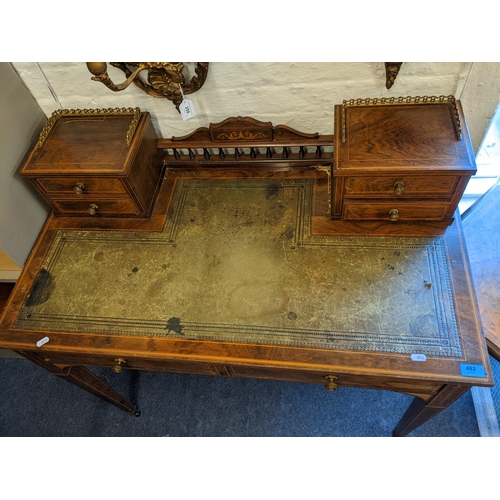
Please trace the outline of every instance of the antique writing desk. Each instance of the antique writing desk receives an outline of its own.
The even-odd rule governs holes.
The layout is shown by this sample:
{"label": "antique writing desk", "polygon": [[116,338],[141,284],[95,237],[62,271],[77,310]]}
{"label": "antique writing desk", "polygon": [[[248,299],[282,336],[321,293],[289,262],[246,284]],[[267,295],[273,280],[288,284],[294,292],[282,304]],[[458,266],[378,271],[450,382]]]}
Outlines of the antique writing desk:
{"label": "antique writing desk", "polygon": [[[246,377],[320,384],[333,391],[338,385],[398,391],[416,396],[392,434],[402,437],[441,411],[474,385],[491,386],[493,382],[471,282],[459,217],[417,222],[410,220],[346,220],[331,213],[335,205],[333,137],[299,133],[289,128],[240,117],[201,129],[181,139],[149,139],[165,154],[163,182],[155,194],[151,216],[83,214],[54,214],[49,217],[6,307],[0,323],[0,347],[13,350],[51,372],[130,413],[138,414],[137,408],[90,372],[84,365],[108,366],[118,372],[124,369],[166,371],[232,377]],[[410,194],[412,207],[427,200]]]}

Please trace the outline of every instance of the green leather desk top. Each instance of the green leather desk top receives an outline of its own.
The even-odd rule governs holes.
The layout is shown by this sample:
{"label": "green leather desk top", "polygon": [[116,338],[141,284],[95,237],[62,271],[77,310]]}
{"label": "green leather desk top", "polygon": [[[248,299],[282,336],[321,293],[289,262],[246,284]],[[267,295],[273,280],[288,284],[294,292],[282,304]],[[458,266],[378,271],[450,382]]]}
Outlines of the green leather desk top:
{"label": "green leather desk top", "polygon": [[173,337],[354,350],[422,354],[446,357],[462,357],[462,349],[458,333],[443,237],[340,237],[311,235],[312,179],[179,180],[164,229],[160,233],[64,230],[58,232],[15,324],[16,328],[59,331]]}

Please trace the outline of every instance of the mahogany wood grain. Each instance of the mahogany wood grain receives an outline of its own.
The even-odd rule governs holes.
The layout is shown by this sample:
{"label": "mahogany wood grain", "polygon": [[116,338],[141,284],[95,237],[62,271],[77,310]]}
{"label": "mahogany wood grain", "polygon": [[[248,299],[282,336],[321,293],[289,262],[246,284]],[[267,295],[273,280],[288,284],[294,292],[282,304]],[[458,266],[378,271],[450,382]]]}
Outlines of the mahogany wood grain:
{"label": "mahogany wood grain", "polygon": [[100,216],[123,216],[123,214],[132,215],[139,215],[138,211],[136,206],[130,198],[113,198],[111,199],[98,196],[93,196],[90,201],[85,201],[77,199],[68,200],[55,198],[52,199],[52,204],[58,213],[63,213],[67,215],[81,216],[85,214],[93,204]]}
{"label": "mahogany wood grain", "polygon": [[399,220],[410,221],[424,221],[443,220],[445,214],[449,205],[445,202],[440,203],[436,201],[432,204],[424,204],[420,201],[399,200],[400,199],[387,202],[370,200],[357,200],[345,201],[343,209],[343,220],[358,220],[362,221],[371,220],[383,220],[390,221],[390,214],[391,210],[397,210]]}
{"label": "mahogany wood grain", "polygon": [[[115,178],[107,178],[85,177],[83,175],[77,179],[85,186],[86,193],[93,194],[126,194],[127,192],[121,181]],[[51,197],[64,194],[74,196],[74,188],[77,182],[75,178],[67,177],[42,177],[34,179],[45,192]]]}
{"label": "mahogany wood grain", "polygon": [[132,165],[133,148],[128,147],[125,141],[126,134],[132,119],[130,115],[120,116],[94,116],[77,115],[60,117],[56,122],[42,146],[35,146],[21,172],[21,176],[32,177],[38,175],[70,176],[82,174],[82,170],[90,173],[105,174],[113,176],[127,175],[128,171]]}
{"label": "mahogany wood grain", "polygon": [[[412,176],[406,177],[403,175],[381,176],[375,177],[371,176],[363,177],[348,177],[345,182],[344,191],[349,198],[360,197],[366,197],[368,193],[372,198],[384,198],[388,197],[397,199],[400,197],[408,198],[406,197],[416,198],[428,196],[441,197],[449,197],[453,195],[457,186],[459,176],[447,175],[437,175],[432,175],[432,184],[429,180],[429,176]],[[396,183],[402,183],[404,186],[404,193],[395,196]]]}
{"label": "mahogany wood grain", "polygon": [[350,107],[346,108],[346,140],[342,143],[342,106],[336,105],[335,133],[336,143],[336,167],[338,171],[348,170],[352,172],[359,171],[370,172],[387,171],[400,172],[410,170],[417,172],[437,170],[475,171],[475,165],[471,162],[474,156],[461,106],[457,100],[463,136],[461,140],[457,139],[452,116],[448,105],[425,104],[383,105],[372,106],[368,105]]}

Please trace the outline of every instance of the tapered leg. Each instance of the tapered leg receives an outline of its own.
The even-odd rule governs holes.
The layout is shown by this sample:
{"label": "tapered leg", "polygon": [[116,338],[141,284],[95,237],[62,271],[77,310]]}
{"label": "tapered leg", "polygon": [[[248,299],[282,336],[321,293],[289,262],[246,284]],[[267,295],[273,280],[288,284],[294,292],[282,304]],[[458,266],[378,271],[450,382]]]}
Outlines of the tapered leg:
{"label": "tapered leg", "polygon": [[107,384],[83,366],[69,366],[61,368],[51,363],[47,362],[41,357],[34,353],[25,351],[16,351],[22,356],[52,373],[98,397],[112,404],[130,414],[137,416],[140,414],[136,406],[131,403],[115,391]]}
{"label": "tapered leg", "polygon": [[393,431],[393,436],[400,437],[405,436],[452,404],[457,399],[470,389],[471,386],[444,385],[438,393],[431,396],[426,400],[416,397],[414,399],[394,430]]}

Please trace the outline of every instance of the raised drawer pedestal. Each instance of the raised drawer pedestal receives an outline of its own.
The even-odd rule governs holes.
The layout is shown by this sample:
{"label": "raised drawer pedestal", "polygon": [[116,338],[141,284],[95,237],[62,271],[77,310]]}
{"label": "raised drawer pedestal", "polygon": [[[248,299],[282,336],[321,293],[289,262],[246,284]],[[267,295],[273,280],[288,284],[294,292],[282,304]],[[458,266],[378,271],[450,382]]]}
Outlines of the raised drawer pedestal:
{"label": "raised drawer pedestal", "polygon": [[56,113],[49,121],[38,142],[19,174],[28,179],[52,208],[55,214],[67,216],[118,217],[149,217],[162,177],[162,154],[156,147],[158,138],[151,121],[149,113],[142,113],[137,109],[105,110],[87,110]]}
{"label": "raised drawer pedestal", "polygon": [[335,159],[333,169],[332,218],[353,221],[422,222],[426,221],[450,223],[470,177],[477,171],[469,135],[466,128],[459,102],[451,98],[435,102],[396,102],[384,105],[375,99],[335,106]]}

